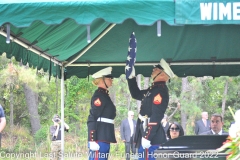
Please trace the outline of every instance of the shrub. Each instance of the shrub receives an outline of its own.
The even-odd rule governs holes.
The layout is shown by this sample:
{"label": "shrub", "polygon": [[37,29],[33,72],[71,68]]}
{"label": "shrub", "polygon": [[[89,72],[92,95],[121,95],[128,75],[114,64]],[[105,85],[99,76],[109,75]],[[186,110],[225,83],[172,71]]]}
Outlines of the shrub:
{"label": "shrub", "polygon": [[35,133],[34,138],[36,143],[38,144],[44,141],[46,141],[49,136],[49,132],[50,126],[48,125],[44,125],[46,126],[43,126]]}

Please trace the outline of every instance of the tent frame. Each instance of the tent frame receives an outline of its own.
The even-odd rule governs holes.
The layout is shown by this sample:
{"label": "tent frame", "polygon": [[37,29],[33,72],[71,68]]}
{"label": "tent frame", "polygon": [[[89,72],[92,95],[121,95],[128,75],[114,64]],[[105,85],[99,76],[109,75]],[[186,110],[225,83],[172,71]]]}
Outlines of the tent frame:
{"label": "tent frame", "polygon": [[[45,52],[41,52],[34,48],[32,47],[34,46],[28,45],[22,41],[16,38],[11,35],[10,36],[10,41],[14,42],[20,45],[28,50],[33,52],[38,55],[50,61],[51,61],[60,66],[62,66],[62,63],[61,63],[53,57],[48,56]],[[1,35],[5,37],[7,37],[7,33],[2,30],[4,29],[0,29],[0,35]]]}
{"label": "tent frame", "polygon": [[69,66],[73,66],[72,65],[70,65],[78,59],[84,54],[96,43],[107,33],[117,24],[112,24],[106,28],[97,38],[93,40],[93,42],[88,45],[83,51],[79,53],[80,54],[75,57],[75,58],[64,65],[65,67]]}
{"label": "tent frame", "polygon": [[[169,65],[171,66],[178,65],[176,66],[192,65],[240,65],[240,62],[219,62],[212,61],[208,62],[169,62]],[[123,63],[103,63],[105,64],[101,63],[90,63],[90,66],[124,66],[127,64]],[[138,64],[136,61],[135,66],[152,66],[157,64],[155,63],[160,63],[158,62],[141,63],[139,61]],[[89,64],[83,63],[76,63],[69,65],[70,66],[89,66]]]}

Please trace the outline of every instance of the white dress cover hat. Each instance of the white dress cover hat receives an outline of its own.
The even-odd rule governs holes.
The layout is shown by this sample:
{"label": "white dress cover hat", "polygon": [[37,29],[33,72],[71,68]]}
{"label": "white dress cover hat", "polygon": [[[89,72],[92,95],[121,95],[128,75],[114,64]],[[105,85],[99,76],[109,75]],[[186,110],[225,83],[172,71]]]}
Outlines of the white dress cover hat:
{"label": "white dress cover hat", "polygon": [[160,64],[164,71],[170,78],[174,78],[175,76],[175,75],[168,64],[164,59],[161,59],[160,62]]}
{"label": "white dress cover hat", "polygon": [[108,67],[106,68],[105,68],[97,72],[92,75],[92,78],[97,79],[95,78],[108,77],[113,77],[111,75],[112,67]]}

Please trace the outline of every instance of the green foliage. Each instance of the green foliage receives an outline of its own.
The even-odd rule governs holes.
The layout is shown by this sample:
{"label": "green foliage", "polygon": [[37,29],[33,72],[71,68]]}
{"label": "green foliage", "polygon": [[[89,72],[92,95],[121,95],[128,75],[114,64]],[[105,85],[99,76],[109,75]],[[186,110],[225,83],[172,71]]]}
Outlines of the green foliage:
{"label": "green foliage", "polygon": [[47,140],[47,138],[51,138],[49,136],[50,129],[49,131],[50,127],[49,125],[42,125],[40,129],[35,133],[34,138],[36,143],[38,144],[42,142]]}
{"label": "green foliage", "polygon": [[76,125],[73,129],[75,133],[79,133],[79,130],[83,128],[83,127],[87,122],[87,118],[89,114],[91,96],[97,88],[97,87],[92,85],[91,81],[93,80],[91,78],[89,83],[86,79],[80,79],[76,77],[72,77],[66,81],[65,84],[66,88],[65,103],[65,110],[64,108],[66,120],[70,123],[74,123]]}
{"label": "green foliage", "polygon": [[119,155],[124,155],[125,153],[125,144],[122,142],[115,144],[111,144],[110,153],[112,154],[117,153]]}
{"label": "green foliage", "polygon": [[[6,149],[5,151],[8,152],[25,152],[32,151],[33,149],[31,146],[33,141],[33,137],[31,136],[29,131],[26,127],[18,126],[13,126],[13,128],[11,128],[8,126],[6,126],[3,133],[2,132],[2,147]],[[4,147],[3,145],[4,143],[5,145]]]}
{"label": "green foliage", "polygon": [[[127,108],[124,106],[118,106],[117,109],[117,115],[114,121],[114,123],[116,127],[120,127],[121,123],[123,119],[127,118],[128,112]],[[137,115],[136,112],[135,115]]]}
{"label": "green foliage", "polygon": [[182,87],[182,83],[181,78],[177,78],[177,77],[173,79],[169,82],[171,83],[167,83],[167,84],[169,91],[169,95],[172,97],[180,97],[180,95],[182,90],[181,85]]}
{"label": "green foliage", "polygon": [[[7,120],[9,123],[10,107],[10,103],[14,105],[13,116],[15,125],[23,126],[29,132],[25,134],[30,135],[31,126],[30,124],[29,115],[26,103],[24,91],[22,85],[26,82],[38,95],[38,112],[40,116],[42,127],[35,135],[34,139],[40,149],[41,145],[45,145],[44,149],[49,150],[49,143],[48,135],[52,117],[56,113],[60,114],[60,98],[61,92],[59,79],[56,83],[56,79],[52,77],[50,81],[48,75],[40,70],[38,75],[35,70],[26,66],[21,67],[13,60],[10,61],[2,56],[0,59],[1,64],[0,69],[1,80],[0,83],[0,102],[4,108]],[[240,108],[240,76],[235,77],[220,77],[216,78],[208,77],[187,77],[187,87],[183,88],[183,78],[173,78],[170,83],[167,83],[169,90],[170,99],[168,108],[166,112],[170,116],[176,109],[171,121],[183,122],[183,113],[186,113],[186,135],[194,134],[194,122],[199,119],[202,111],[209,111],[209,116],[214,113],[222,113],[223,100],[226,99],[224,114],[224,129],[227,130],[233,120],[233,118],[227,107],[230,106],[235,111]],[[65,120],[70,125],[70,137],[74,137],[68,139],[71,143],[67,145],[72,152],[75,149],[86,150],[87,134],[87,118],[89,114],[91,96],[98,87],[91,84],[92,78],[86,78],[80,79],[74,76],[64,82],[65,86],[64,94],[65,94],[64,110]],[[132,99],[128,89],[128,85],[124,74],[118,78],[114,78],[113,85],[110,89],[110,94],[112,97],[117,110],[115,121],[115,128],[119,129],[122,120],[126,118],[128,110],[133,110],[136,116],[138,114],[137,101]],[[24,150],[29,150],[29,148],[24,148],[26,143],[19,138],[16,142],[16,146],[13,150],[17,151]],[[118,143],[111,146],[111,151],[117,151],[124,152],[124,143]],[[226,83],[228,82],[227,95],[223,96]],[[9,71],[8,62],[12,62],[13,70]],[[141,86],[144,86],[144,77],[141,77]],[[12,103],[10,100],[10,94],[13,94],[14,100]],[[176,104],[180,101],[180,109]],[[23,132],[17,133],[22,137]]]}
{"label": "green foliage", "polygon": [[6,54],[2,54],[4,55],[0,56],[0,70],[2,70],[6,68],[8,62],[10,61],[12,61],[6,58]]}

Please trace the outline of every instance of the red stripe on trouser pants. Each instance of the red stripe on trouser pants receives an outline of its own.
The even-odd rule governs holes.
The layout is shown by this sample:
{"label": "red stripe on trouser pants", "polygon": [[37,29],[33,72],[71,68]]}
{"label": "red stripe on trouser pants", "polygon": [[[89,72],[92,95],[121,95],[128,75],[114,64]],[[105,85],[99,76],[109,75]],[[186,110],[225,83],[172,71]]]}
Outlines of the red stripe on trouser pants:
{"label": "red stripe on trouser pants", "polygon": [[145,151],[146,155],[145,156],[145,160],[148,160],[148,149],[146,147]]}
{"label": "red stripe on trouser pants", "polygon": [[98,151],[95,151],[96,155],[94,156],[96,156],[94,160],[98,160]]}

